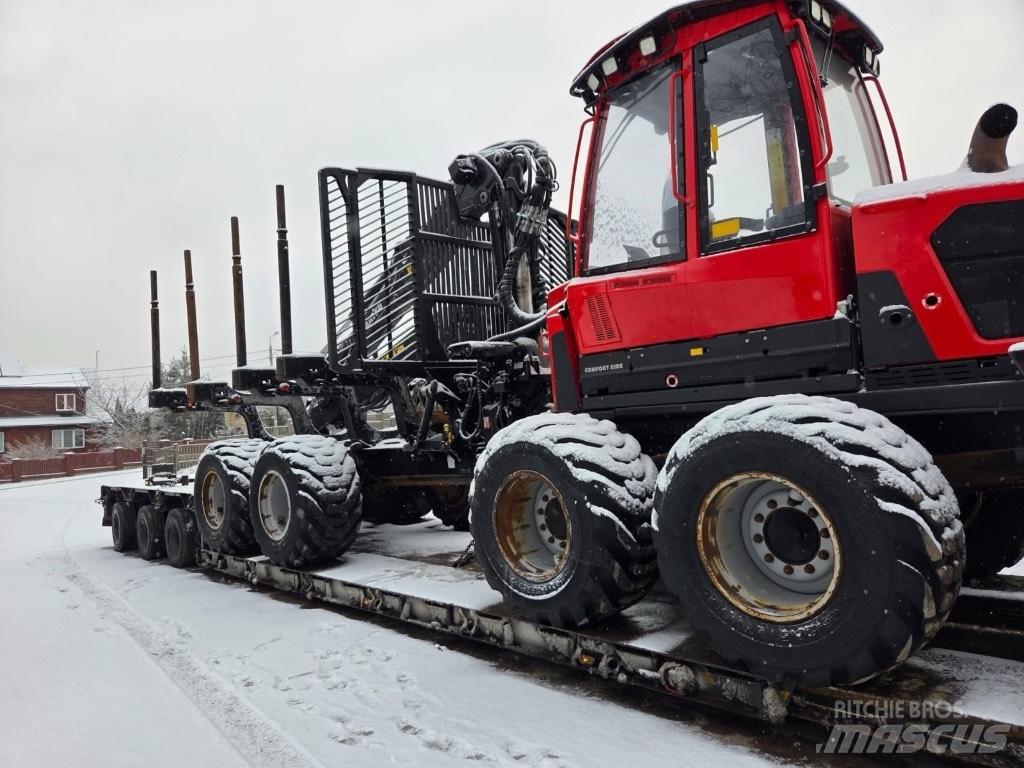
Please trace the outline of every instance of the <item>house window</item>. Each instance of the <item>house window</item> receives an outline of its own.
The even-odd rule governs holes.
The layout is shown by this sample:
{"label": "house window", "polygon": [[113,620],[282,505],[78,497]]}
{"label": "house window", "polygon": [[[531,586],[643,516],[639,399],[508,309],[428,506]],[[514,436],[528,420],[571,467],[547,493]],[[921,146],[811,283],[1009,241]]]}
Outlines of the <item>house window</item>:
{"label": "house window", "polygon": [[55,396],[56,402],[56,410],[58,413],[63,412],[75,412],[76,408],[76,398],[75,394],[58,394]]}
{"label": "house window", "polygon": [[52,444],[55,449],[68,449],[83,448],[85,444],[85,433],[83,429],[62,429],[62,430],[52,430]]}
{"label": "house window", "polygon": [[0,453],[3,453],[5,450],[5,434],[2,432],[0,432]]}

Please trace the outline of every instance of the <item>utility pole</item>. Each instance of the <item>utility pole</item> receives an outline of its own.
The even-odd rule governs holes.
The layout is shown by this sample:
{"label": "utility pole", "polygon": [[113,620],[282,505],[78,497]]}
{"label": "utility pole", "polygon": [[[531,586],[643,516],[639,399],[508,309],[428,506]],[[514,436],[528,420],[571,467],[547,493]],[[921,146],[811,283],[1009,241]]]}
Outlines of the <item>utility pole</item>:
{"label": "utility pole", "polygon": [[274,337],[280,335],[280,331],[276,331],[271,334],[268,340],[268,363],[270,367],[274,367],[274,362],[273,347],[272,342]]}

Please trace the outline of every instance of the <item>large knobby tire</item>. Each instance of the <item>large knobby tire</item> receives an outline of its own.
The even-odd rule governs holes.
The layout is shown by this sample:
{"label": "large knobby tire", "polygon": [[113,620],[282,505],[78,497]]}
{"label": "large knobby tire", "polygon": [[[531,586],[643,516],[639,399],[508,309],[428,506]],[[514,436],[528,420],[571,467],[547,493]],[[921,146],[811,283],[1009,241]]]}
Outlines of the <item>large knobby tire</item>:
{"label": "large knobby tire", "polygon": [[134,550],[137,546],[136,529],[136,512],[134,506],[127,502],[120,500],[113,503],[111,511],[111,531],[114,550],[120,552],[126,552]]}
{"label": "large knobby tire", "polygon": [[196,470],[194,489],[196,520],[201,538],[211,550],[236,555],[249,555],[258,551],[250,520],[249,505],[250,486],[256,460],[269,442],[253,438],[233,438],[215,442],[207,447],[201,457]]}
{"label": "large knobby tire", "polygon": [[146,560],[156,560],[164,556],[164,537],[165,517],[163,512],[150,505],[143,505],[138,511],[136,525],[136,533],[140,557]]}
{"label": "large knobby tire", "polygon": [[429,490],[415,487],[389,487],[376,485],[369,487],[363,485],[362,521],[374,524],[389,524],[402,526],[416,524],[422,522],[425,515],[430,512],[430,501]]}
{"label": "large knobby tire", "polygon": [[750,400],[722,409],[703,420],[677,442],[659,476],[654,525],[661,575],[677,597],[687,619],[723,657],[769,679],[808,686],[851,684],[868,678],[904,660],[933,637],[947,617],[960,587],[964,558],[964,537],[954,492],[925,449],[883,416],[830,398],[790,395]]}
{"label": "large knobby tire", "polygon": [[634,438],[618,431],[614,424],[585,415],[545,413],[522,419],[496,433],[478,459],[470,492],[470,526],[475,542],[475,554],[491,587],[501,593],[506,603],[535,621],[560,626],[579,626],[611,616],[640,599],[657,579],[657,567],[648,527],[657,469]]}
{"label": "large knobby tire", "polygon": [[441,522],[457,531],[468,531],[470,514],[469,499],[469,486],[459,485],[461,486],[445,486],[432,489],[432,512]]}
{"label": "large knobby tire", "polygon": [[168,512],[164,529],[164,538],[167,557],[170,564],[179,568],[187,568],[196,565],[196,556],[199,545],[199,535],[195,517],[192,512],[182,507],[174,507]]}
{"label": "large knobby tire", "polygon": [[1024,489],[1007,489],[983,492],[975,502],[978,508],[965,527],[967,554],[965,580],[971,583],[983,584],[989,581],[1003,569],[1011,567],[1024,560]]}
{"label": "large knobby tire", "polygon": [[355,461],[344,443],[333,438],[316,435],[283,437],[270,443],[257,462],[253,475],[250,497],[252,527],[261,550],[273,564],[291,568],[308,568],[334,560],[348,549],[355,537],[361,521],[361,485]]}

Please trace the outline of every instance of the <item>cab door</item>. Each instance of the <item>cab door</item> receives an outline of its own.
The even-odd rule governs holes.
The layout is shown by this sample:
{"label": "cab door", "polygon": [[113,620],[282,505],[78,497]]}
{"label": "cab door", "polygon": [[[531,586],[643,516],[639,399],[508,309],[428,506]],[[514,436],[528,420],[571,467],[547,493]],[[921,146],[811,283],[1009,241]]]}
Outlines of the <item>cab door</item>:
{"label": "cab door", "polygon": [[809,66],[797,42],[788,42],[776,17],[769,17],[698,45],[694,51],[694,93],[696,132],[695,174],[698,193],[698,255],[686,265],[687,296],[693,307],[689,338],[712,338],[718,335],[798,324],[833,317],[840,298],[837,266],[834,262],[823,169],[816,163],[811,134],[820,130],[812,99],[810,116],[802,96],[817,85],[808,83]]}

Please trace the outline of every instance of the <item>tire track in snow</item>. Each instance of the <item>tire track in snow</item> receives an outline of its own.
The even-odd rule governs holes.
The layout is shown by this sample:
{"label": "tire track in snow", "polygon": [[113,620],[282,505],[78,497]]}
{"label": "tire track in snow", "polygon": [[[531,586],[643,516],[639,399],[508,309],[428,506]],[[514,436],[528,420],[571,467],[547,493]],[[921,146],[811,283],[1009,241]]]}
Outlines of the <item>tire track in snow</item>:
{"label": "tire track in snow", "polygon": [[52,565],[94,603],[102,615],[119,625],[162,671],[198,708],[253,768],[325,768],[323,764],[294,742],[273,722],[256,709],[252,704],[228,688],[197,659],[187,651],[172,644],[166,636],[135,611],[116,592],[92,580],[73,559],[64,538],[73,514],[65,522],[60,534],[59,551],[43,557]]}

